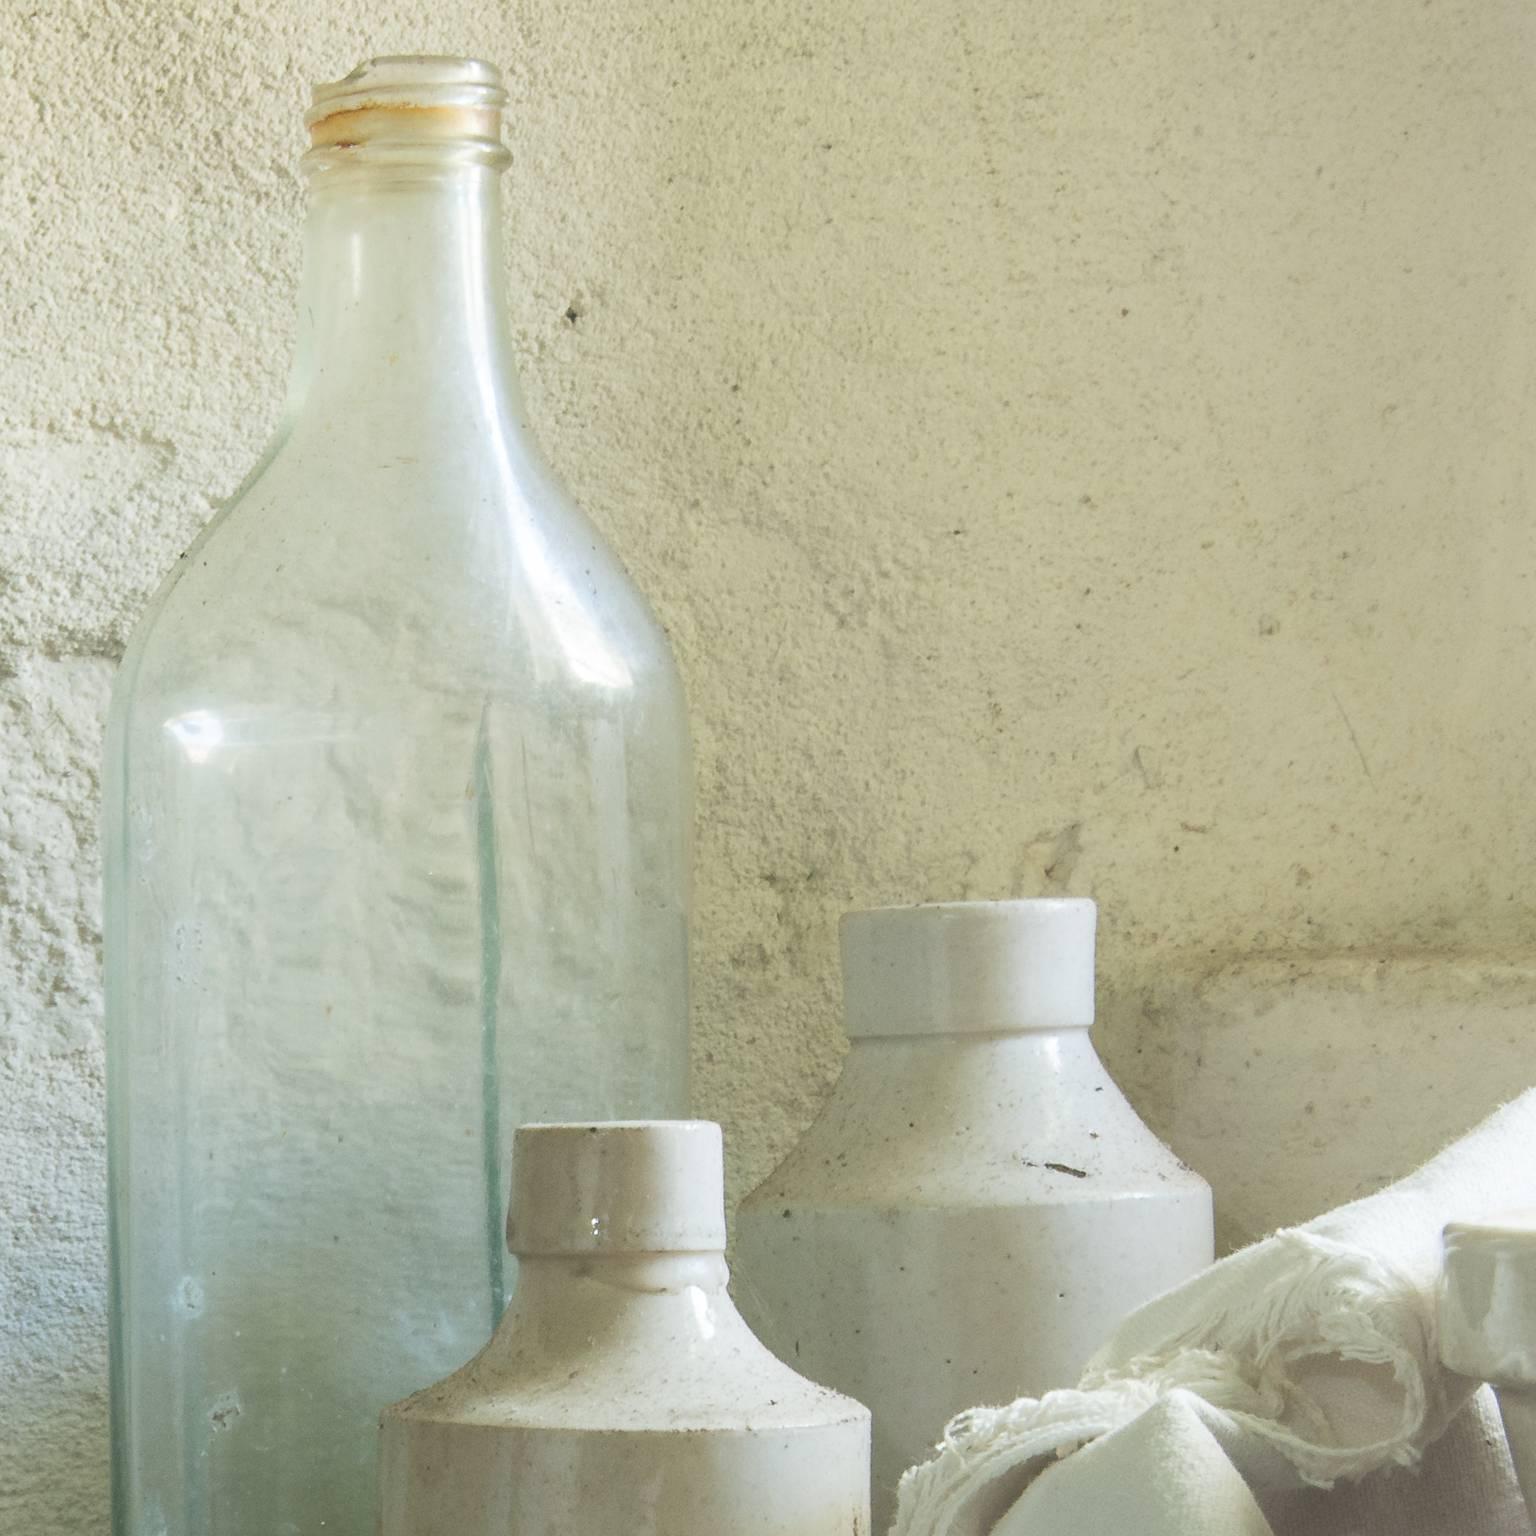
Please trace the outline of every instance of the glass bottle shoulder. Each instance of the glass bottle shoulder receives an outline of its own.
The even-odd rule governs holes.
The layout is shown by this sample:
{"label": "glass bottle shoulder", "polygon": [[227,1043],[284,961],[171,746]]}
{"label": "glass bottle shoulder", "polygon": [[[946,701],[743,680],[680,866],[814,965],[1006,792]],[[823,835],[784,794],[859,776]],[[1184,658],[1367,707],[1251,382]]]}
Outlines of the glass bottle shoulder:
{"label": "glass bottle shoulder", "polygon": [[142,703],[154,697],[195,708],[195,695],[289,694],[318,700],[341,688],[360,709],[409,712],[413,703],[438,695],[582,699],[590,712],[680,707],[674,664],[659,626],[616,558],[529,448],[504,432],[482,431],[473,439],[427,443],[408,434],[365,453],[311,430],[283,432],[257,472],[176,565],[141,623],[126,658],[121,685]]}

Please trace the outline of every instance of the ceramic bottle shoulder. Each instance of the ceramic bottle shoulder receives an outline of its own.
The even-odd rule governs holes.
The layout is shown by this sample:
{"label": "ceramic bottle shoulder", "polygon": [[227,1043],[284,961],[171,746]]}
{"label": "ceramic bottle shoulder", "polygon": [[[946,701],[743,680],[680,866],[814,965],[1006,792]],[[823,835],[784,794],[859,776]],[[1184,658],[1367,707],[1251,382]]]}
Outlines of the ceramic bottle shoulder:
{"label": "ceramic bottle shoulder", "polygon": [[807,1430],[861,1422],[868,1414],[857,1402],[803,1378],[769,1351],[748,1328],[724,1289],[707,1293],[691,1287],[677,1292],[616,1299],[576,1280],[565,1301],[520,1317],[515,1306],[485,1350],[457,1372],[396,1405],[389,1414],[408,1420],[477,1425],[493,1428],[587,1430],[595,1432],[726,1432]]}
{"label": "ceramic bottle shoulder", "polygon": [[823,1110],[789,1155],[742,1205],[745,1219],[805,1206],[997,1208],[1135,1199],[1209,1199],[1208,1186],[1146,1127],[1084,1040],[1069,1073],[1054,1080],[1032,1071],[1033,1063],[965,1041],[951,1054],[940,1048],[924,1052],[925,1060],[873,1062],[856,1046]]}

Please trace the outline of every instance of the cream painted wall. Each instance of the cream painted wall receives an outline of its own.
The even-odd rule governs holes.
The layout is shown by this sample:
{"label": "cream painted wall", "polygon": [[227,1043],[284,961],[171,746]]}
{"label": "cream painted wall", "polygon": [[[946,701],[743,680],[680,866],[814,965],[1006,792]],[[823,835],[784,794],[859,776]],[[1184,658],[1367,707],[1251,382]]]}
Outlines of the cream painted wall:
{"label": "cream painted wall", "polygon": [[474,50],[503,63],[514,87],[511,278],[531,409],[550,453],[652,597],[674,636],[694,705],[701,787],[696,954],[697,1105],[727,1122],[738,1192],[762,1174],[812,1112],[838,1058],[834,917],[849,904],[1070,891],[1104,906],[1102,1049],[1148,1118],[1215,1181],[1229,1240],[1380,1182],[1535,1074],[1531,788],[1536,327],[1536,9],[1512,0],[1117,4],[1107,0],[758,0],[525,0],[510,10],[468,0],[13,2],[0,27],[0,1524],[60,1536],[99,1531],[106,1511],[101,1093],[95,823],[100,716],[112,662],[150,587],[252,460],[275,416],[290,335],[301,201],[293,173],[304,85],[384,50]]}

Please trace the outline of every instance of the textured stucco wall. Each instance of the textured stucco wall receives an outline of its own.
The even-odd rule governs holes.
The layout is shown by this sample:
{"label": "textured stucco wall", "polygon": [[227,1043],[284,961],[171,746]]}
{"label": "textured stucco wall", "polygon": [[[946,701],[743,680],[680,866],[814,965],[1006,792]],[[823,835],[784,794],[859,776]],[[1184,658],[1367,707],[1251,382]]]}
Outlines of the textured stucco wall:
{"label": "textured stucco wall", "polygon": [[8,7],[0,33],[0,997],[0,1530],[95,1533],[105,1510],[102,1155],[95,820],[100,719],[112,662],[151,585],[243,473],[275,417],[290,334],[301,202],[293,171],[305,82],[404,48],[483,52],[509,69],[514,97],[512,292],[532,410],[552,456],[652,597],[674,636],[694,705],[701,788],[696,947],[697,1104],[728,1122],[737,1189],[757,1178],[807,1118],[837,1060],[834,916],[848,904],[1069,891],[1104,903],[1102,1049],[1147,1116],[1217,1183],[1229,1238],[1380,1181],[1535,1073],[1530,788],[1536,273],[1536,9],[1510,0],[1236,3],[623,0],[121,3],[47,0]]}

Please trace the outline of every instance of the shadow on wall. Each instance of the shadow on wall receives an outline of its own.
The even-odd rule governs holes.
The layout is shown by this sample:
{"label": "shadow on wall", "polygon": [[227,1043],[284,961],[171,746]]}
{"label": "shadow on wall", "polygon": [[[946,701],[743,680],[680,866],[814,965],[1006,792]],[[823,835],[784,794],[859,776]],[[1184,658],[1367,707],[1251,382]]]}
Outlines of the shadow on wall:
{"label": "shadow on wall", "polygon": [[1402,1176],[1536,1079],[1530,1042],[1536,1034],[1536,959],[1495,954],[1392,952],[1183,959],[1101,993],[1096,1042],[1109,1068],[1159,1133],[1214,1186],[1221,1252],[1369,1193]]}

